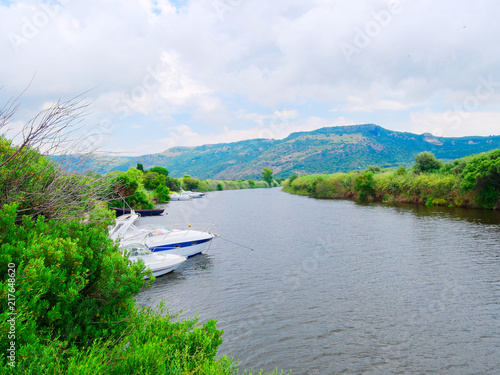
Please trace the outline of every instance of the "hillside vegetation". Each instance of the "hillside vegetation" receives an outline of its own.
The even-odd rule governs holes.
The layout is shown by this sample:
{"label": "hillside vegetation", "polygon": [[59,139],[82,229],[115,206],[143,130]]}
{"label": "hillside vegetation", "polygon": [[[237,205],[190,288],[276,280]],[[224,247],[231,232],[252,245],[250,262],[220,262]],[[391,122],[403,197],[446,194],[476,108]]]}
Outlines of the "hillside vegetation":
{"label": "hillside vegetation", "polygon": [[306,195],[318,198],[343,199],[360,199],[387,202],[412,203],[455,207],[473,207],[493,209],[500,209],[500,149],[488,152],[469,156],[444,164],[437,160],[432,153],[426,152],[416,155],[414,166],[408,170],[403,167],[396,169],[382,169],[378,167],[371,167],[363,171],[356,171],[345,173],[305,175],[299,177],[295,175],[285,181],[283,191],[291,193]]}
{"label": "hillside vegetation", "polygon": [[294,174],[331,173],[365,169],[372,164],[385,168],[411,165],[415,156],[421,152],[428,151],[434,153],[438,159],[451,160],[500,148],[500,136],[451,138],[435,137],[429,134],[420,135],[409,133],[392,131],[373,124],[331,127],[319,129],[314,131],[293,133],[285,139],[279,140],[258,139],[222,144],[206,145],[195,147],[174,147],[162,153],[131,158],[126,162],[111,164],[107,159],[107,168],[125,171],[139,163],[143,164],[146,169],[155,166],[165,167],[170,171],[170,175],[178,178],[188,174],[199,179],[257,179],[264,168],[271,168],[277,177],[289,177]]}

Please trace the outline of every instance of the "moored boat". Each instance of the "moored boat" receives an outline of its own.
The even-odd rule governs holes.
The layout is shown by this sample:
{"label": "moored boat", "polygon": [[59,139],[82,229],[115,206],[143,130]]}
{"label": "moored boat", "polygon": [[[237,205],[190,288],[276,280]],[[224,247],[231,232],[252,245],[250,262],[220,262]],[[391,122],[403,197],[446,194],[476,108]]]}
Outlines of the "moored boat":
{"label": "moored boat", "polygon": [[199,192],[186,191],[181,188],[181,195],[187,196],[191,198],[201,198],[205,196],[205,193]]}
{"label": "moored boat", "polygon": [[117,218],[118,217],[122,215],[129,214],[133,211],[137,213],[141,216],[153,216],[160,215],[164,213],[165,209],[133,209],[135,210],[124,208],[120,208],[112,207],[111,209],[115,210],[116,214]]}
{"label": "moored boat", "polygon": [[179,267],[187,258],[184,256],[165,253],[154,253],[145,246],[144,244],[132,243],[121,247],[121,248],[124,253],[132,262],[136,262],[142,260],[145,266],[151,270],[153,276],[157,277],[173,271]]}
{"label": "moored boat", "polygon": [[171,193],[170,196],[171,201],[187,201],[193,198],[188,195],[181,194],[174,192],[175,193]]}
{"label": "moored boat", "polygon": [[154,253],[163,252],[190,257],[205,252],[209,247],[212,240],[216,235],[206,231],[201,231],[189,229],[185,230],[181,229],[172,229],[164,227],[152,226],[143,226],[139,227],[132,224],[126,232],[121,238],[121,243],[124,245],[132,243],[139,243],[144,245]]}
{"label": "moored boat", "polygon": [[121,246],[133,244],[143,244],[153,253],[163,252],[188,257],[205,252],[209,247],[213,238],[218,236],[205,230],[200,231],[192,229],[172,229],[160,226],[138,226],[134,225],[135,221],[139,218],[139,215],[132,211],[133,213],[117,217],[115,226],[109,229],[110,238],[114,240],[119,239]]}

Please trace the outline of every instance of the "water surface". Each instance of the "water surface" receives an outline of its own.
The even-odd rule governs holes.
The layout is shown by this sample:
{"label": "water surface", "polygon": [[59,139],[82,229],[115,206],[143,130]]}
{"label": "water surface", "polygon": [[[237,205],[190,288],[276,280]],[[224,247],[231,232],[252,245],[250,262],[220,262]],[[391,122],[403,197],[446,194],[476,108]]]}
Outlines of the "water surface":
{"label": "water surface", "polygon": [[182,310],[181,317],[199,315],[201,321],[217,319],[219,329],[224,329],[223,343],[218,351],[240,359],[240,369],[293,370],[293,374],[500,374],[500,213],[491,211],[356,203],[348,201],[318,200],[283,193],[278,189],[257,189],[208,193],[209,197],[188,202],[172,202],[166,205],[168,217],[140,218],[139,225],[153,222],[174,223],[178,226],[213,224],[221,237],[213,241],[208,254],[191,258],[177,271],[157,279],[151,288],[138,296],[138,305],[156,306],[163,298],[174,313]]}

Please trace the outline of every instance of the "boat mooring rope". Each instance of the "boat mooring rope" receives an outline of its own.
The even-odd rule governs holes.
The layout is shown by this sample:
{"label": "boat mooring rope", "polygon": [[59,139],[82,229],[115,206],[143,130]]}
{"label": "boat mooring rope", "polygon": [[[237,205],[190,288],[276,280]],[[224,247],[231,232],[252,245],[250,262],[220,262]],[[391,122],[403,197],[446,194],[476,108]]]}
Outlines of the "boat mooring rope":
{"label": "boat mooring rope", "polygon": [[253,251],[254,249],[247,246],[243,245],[231,240],[225,238],[219,235],[219,238],[231,243],[235,244],[239,246],[250,250]]}

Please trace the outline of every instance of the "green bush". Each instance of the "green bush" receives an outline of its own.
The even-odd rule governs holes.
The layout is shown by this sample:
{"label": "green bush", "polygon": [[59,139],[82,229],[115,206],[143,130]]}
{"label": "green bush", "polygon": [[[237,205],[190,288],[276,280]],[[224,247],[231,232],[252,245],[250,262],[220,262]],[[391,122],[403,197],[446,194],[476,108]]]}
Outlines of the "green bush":
{"label": "green bush", "polygon": [[197,190],[200,184],[200,180],[194,178],[188,175],[185,175],[182,180],[182,184],[183,188],[189,191],[193,191]]}
{"label": "green bush", "polygon": [[156,166],[152,168],[151,167],[149,171],[152,172],[154,172],[158,174],[162,175],[166,177],[168,177],[168,175],[169,171],[166,168],[162,167]]}
{"label": "green bush", "polygon": [[431,152],[423,152],[415,155],[415,163],[414,167],[417,172],[428,172],[434,170],[439,170],[442,163],[436,159],[435,155]]}
{"label": "green bush", "polygon": [[110,175],[114,176],[111,182],[112,187],[117,197],[109,202],[109,207],[123,207],[123,198],[127,205],[133,208],[140,209],[151,209],[155,207],[143,184],[143,173],[135,168],[131,168],[126,172],[117,174],[115,173]]}
{"label": "green bush", "polygon": [[499,201],[500,193],[500,149],[485,153],[483,153],[469,157],[466,164],[463,168],[460,174],[462,178],[462,187],[467,191],[475,191],[477,195],[476,202],[481,206],[488,208],[493,208],[500,205]]}
{"label": "green bush", "polygon": [[[0,213],[0,269],[1,275],[7,275],[7,264],[16,264],[16,308],[20,313],[17,317],[16,323],[19,328],[17,344],[21,346],[29,342],[37,335],[47,338],[57,338],[64,341],[77,343],[120,336],[126,326],[125,322],[130,314],[135,308],[133,296],[145,286],[141,264],[130,264],[108,237],[106,230],[99,224],[83,224],[76,220],[68,222],[54,221],[45,221],[42,215],[37,220],[24,216],[21,225],[16,224],[18,205],[13,204],[4,206]],[[6,293],[1,293],[0,302],[3,309],[1,328],[2,333],[6,328]],[[6,352],[6,341],[1,341],[0,346],[2,353]],[[3,277],[2,290],[7,291],[7,281]]]}
{"label": "green bush", "polygon": [[92,210],[96,202],[107,199],[110,192],[108,177],[94,179],[95,175],[87,175],[83,176],[63,171],[57,163],[50,159],[44,157],[39,153],[26,147],[17,151],[10,141],[0,135],[0,164],[4,164],[0,170],[0,206],[16,202],[19,206],[19,211],[26,215],[35,217],[43,213],[46,218],[55,218],[60,219],[70,217],[77,218]]}
{"label": "green bush", "polygon": [[159,174],[155,172],[148,172],[143,176],[143,181],[145,189],[150,190],[154,190],[160,186],[165,186],[166,184],[166,176],[162,174]]}
{"label": "green bush", "polygon": [[373,172],[365,172],[355,178],[354,189],[357,192],[360,199],[366,199],[375,196],[375,183],[374,176]]}
{"label": "green bush", "polygon": [[154,198],[155,202],[160,203],[165,203],[170,201],[170,191],[168,187],[164,185],[160,185],[155,189],[154,194]]}
{"label": "green bush", "polygon": [[171,177],[166,177],[165,184],[169,189],[171,191],[176,191],[176,192],[180,191],[181,183],[182,182],[178,179]]}

